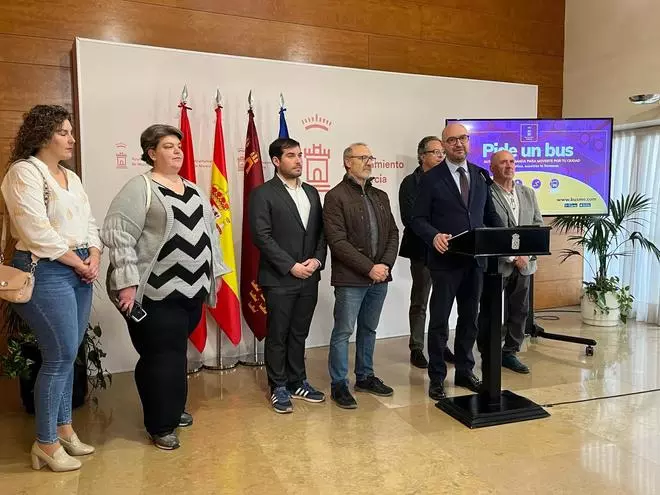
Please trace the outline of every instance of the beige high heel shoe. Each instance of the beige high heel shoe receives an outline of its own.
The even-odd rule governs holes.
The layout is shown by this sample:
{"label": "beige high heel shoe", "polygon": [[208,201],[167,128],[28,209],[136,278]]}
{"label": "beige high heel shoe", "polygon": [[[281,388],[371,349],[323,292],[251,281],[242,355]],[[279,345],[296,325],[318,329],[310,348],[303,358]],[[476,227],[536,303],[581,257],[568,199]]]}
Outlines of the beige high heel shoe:
{"label": "beige high heel shoe", "polygon": [[39,447],[37,442],[35,442],[32,447],[31,451],[32,469],[39,470],[47,464],[53,472],[62,472],[80,469],[82,464],[80,461],[69,456],[61,446],[55,451],[52,457],[48,455]]}
{"label": "beige high heel shoe", "polygon": [[68,440],[58,436],[60,442],[62,446],[69,455],[74,456],[82,456],[90,454],[95,452],[95,447],[81,442],[76,433],[73,433],[71,437]]}

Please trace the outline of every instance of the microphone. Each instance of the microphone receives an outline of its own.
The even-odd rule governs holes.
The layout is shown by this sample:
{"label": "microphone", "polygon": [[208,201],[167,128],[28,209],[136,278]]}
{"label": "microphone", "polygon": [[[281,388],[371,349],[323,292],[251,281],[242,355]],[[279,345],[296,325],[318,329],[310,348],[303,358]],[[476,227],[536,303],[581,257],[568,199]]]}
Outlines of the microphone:
{"label": "microphone", "polygon": [[479,174],[483,177],[488,186],[492,185],[494,182],[492,178],[490,176],[487,170],[481,167],[477,167],[478,169]]}

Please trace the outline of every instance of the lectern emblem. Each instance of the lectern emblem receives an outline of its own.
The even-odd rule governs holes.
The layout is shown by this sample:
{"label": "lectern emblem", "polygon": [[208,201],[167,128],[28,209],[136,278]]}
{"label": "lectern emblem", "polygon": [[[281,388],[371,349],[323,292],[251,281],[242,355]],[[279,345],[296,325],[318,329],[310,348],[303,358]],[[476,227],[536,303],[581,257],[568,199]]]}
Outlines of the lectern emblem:
{"label": "lectern emblem", "polygon": [[512,235],[511,248],[513,250],[518,250],[520,247],[520,237],[518,233]]}

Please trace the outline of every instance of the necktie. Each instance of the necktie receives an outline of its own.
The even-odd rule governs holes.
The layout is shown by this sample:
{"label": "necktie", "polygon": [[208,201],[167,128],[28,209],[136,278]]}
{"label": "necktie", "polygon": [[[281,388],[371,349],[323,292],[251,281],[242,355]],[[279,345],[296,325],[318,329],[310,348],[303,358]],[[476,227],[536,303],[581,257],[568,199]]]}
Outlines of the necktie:
{"label": "necktie", "polygon": [[458,167],[458,171],[460,176],[459,185],[460,183],[460,190],[461,196],[466,206],[468,205],[469,195],[469,188],[467,176],[466,171],[463,167]]}

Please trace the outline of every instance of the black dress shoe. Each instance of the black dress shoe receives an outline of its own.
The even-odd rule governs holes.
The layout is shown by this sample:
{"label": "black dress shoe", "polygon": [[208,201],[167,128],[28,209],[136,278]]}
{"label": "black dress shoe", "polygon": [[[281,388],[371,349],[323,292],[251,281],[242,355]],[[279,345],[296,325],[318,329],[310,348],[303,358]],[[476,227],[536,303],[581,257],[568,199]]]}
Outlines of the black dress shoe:
{"label": "black dress shoe", "polygon": [[411,351],[410,358],[410,363],[417,368],[424,369],[428,368],[428,362],[426,358],[421,350],[416,349]]}
{"label": "black dress shoe", "polygon": [[438,401],[447,397],[442,383],[438,384],[434,384],[432,383],[429,387],[429,397],[434,400]]}
{"label": "black dress shoe", "polygon": [[443,352],[443,357],[445,362],[448,363],[454,364],[455,362],[455,357],[451,350],[447,347],[446,346]]}
{"label": "black dress shoe", "polygon": [[530,372],[529,368],[524,364],[514,355],[503,355],[502,360],[502,367],[507,368],[515,372],[523,374],[529,374]]}
{"label": "black dress shoe", "polygon": [[466,374],[457,374],[455,377],[455,385],[457,386],[466,388],[476,393],[481,392],[482,388],[482,382],[472,373],[468,373]]}

